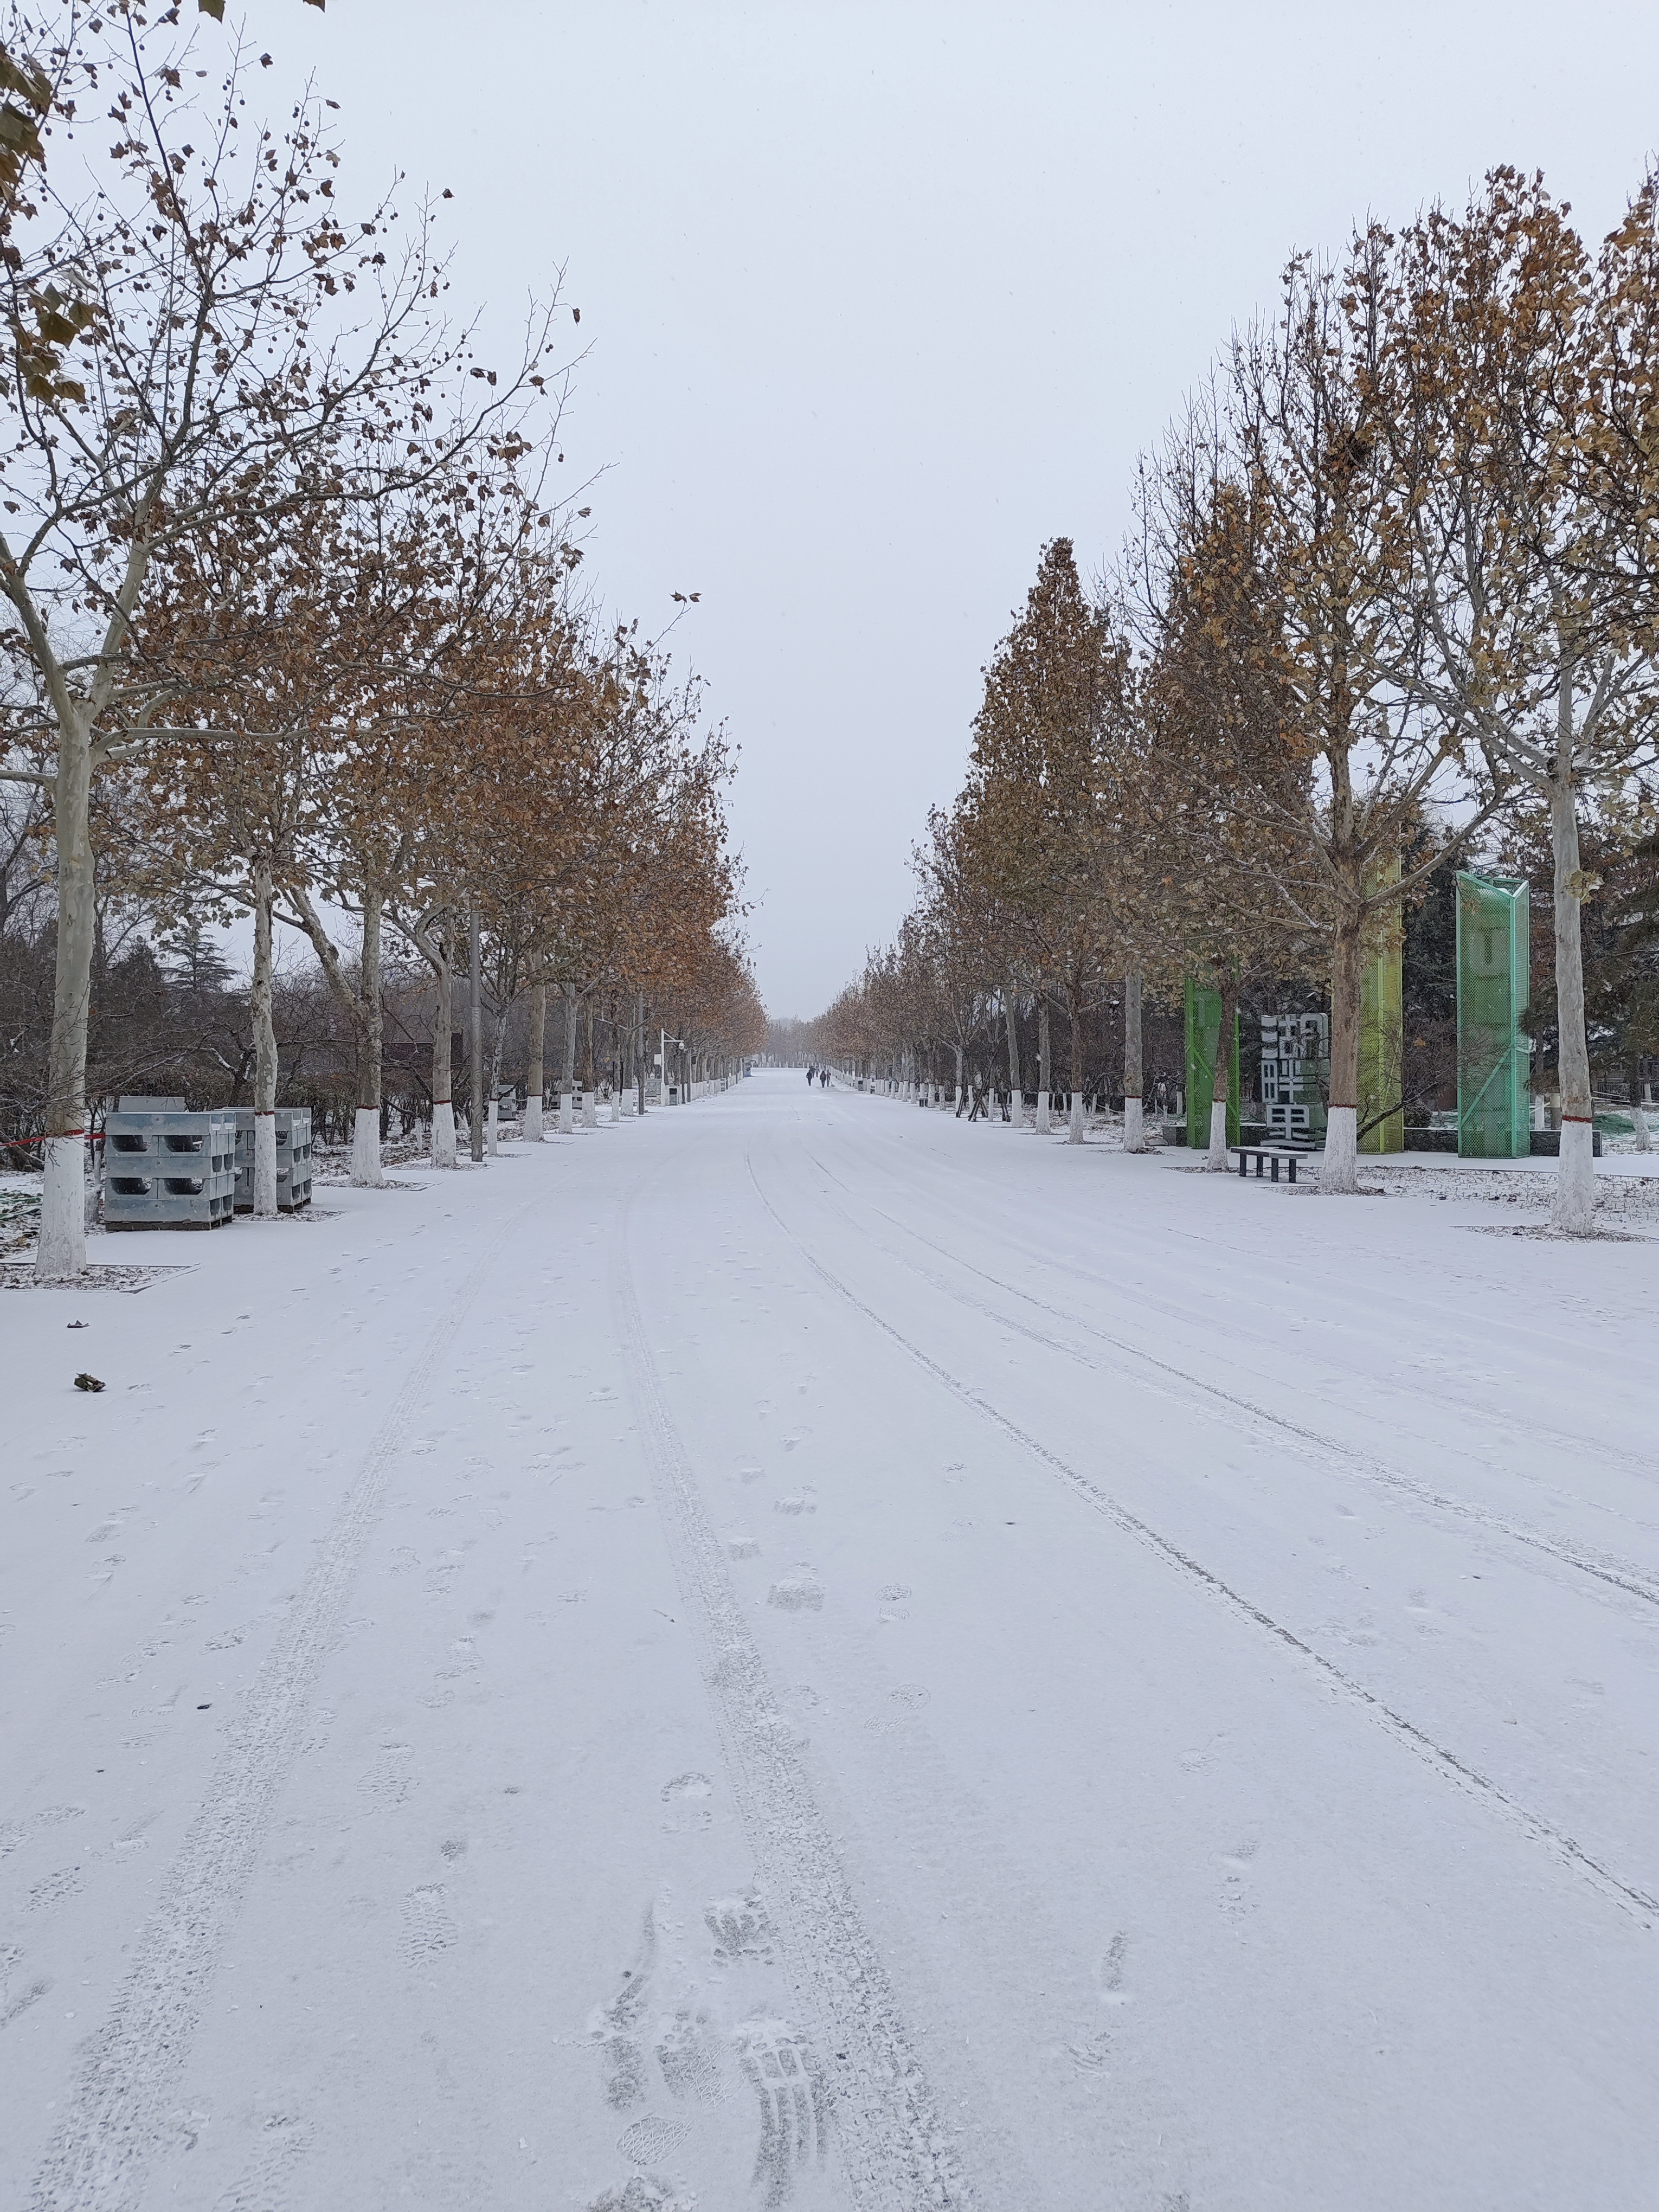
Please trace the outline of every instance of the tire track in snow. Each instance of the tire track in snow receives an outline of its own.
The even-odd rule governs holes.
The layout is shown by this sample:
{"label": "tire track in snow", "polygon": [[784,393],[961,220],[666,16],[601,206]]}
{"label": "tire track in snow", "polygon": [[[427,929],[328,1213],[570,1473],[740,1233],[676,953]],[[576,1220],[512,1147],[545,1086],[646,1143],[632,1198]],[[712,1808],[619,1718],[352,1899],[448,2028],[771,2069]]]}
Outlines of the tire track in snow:
{"label": "tire track in snow", "polygon": [[1659,1921],[1659,1899],[1621,1879],[1548,1820],[1525,1808],[1487,1777],[1460,1758],[1085,1476],[954,1375],[865,1302],[815,1256],[771,1205],[746,1155],[750,1180],[763,1207],[779,1229],[821,1279],[947,1390],[1055,1473],[1081,1499],[1194,1583],[1297,1656],[1301,1661],[1443,1778],[1503,1814],[1528,1838],[1544,1844],[1561,1863],[1651,1931]]}
{"label": "tire track in snow", "polygon": [[[1241,1412],[1271,1431],[1347,1464],[1367,1480],[1409,1496],[1434,1510],[1486,1528],[1657,1607],[1659,1586],[1639,1565],[1614,1555],[1590,1553],[1419,1482],[1355,1447],[1340,1442],[1198,1376],[1012,1285],[1008,1285],[931,1241],[912,1226],[872,1205],[870,1209],[902,1235],[994,1288],[1097,1339],[1125,1358],[1182,1384],[1200,1398]],[[1076,1347],[1007,1316],[939,1274],[895,1254],[926,1282],[964,1307],[1097,1373],[1101,1366]],[[866,1233],[842,1207],[831,1207],[854,1233]],[[831,1171],[810,1154],[826,1176]],[[1235,1430],[1248,1433],[1243,1424],[1234,1422]]]}
{"label": "tire track in snow", "polygon": [[[1590,1455],[1650,1485],[1656,1478],[1652,1459],[1607,1440],[1588,1438],[1554,1428],[1528,1414],[1522,1425],[1528,1437],[1556,1447],[1571,1461]],[[1097,1291],[1114,1288],[1110,1281],[1077,1261],[1040,1250],[1012,1228],[1003,1227],[998,1233],[1010,1248],[1017,1247],[1030,1260],[1044,1268],[1066,1274]],[[1479,1420],[1491,1424],[1492,1409],[1443,1377],[1435,1379],[1436,1395]],[[1173,1326],[1189,1323],[1191,1316],[1169,1297],[1157,1292],[1143,1296],[1143,1304]],[[1370,1385],[1395,1399],[1415,1397],[1418,1389],[1379,1374],[1367,1377]],[[1163,1364],[1135,1346],[1121,1346],[1137,1358],[1157,1366]],[[926,1243],[920,1234],[891,1215],[883,1215],[905,1233]],[[970,1263],[933,1246],[954,1264],[979,1274]],[[1265,1411],[1261,1417],[1297,1433],[1294,1425]],[[1231,1395],[1192,1378],[1196,1387],[1226,1399]],[[1201,1245],[1202,1240],[1189,1231],[1168,1231]],[[987,1185],[1000,1195],[1006,1195],[1000,1185]],[[1249,1400],[1233,1398],[1232,1402],[1251,1407]],[[1465,1447],[1456,1447],[1462,1456],[1473,1456]],[[925,1158],[920,1164],[925,1170],[934,1164]],[[830,1172],[821,1161],[817,1163],[827,1175]],[[1168,1368],[1169,1372],[1180,1375],[1181,1370]],[[1261,1349],[1267,1349],[1267,1340],[1261,1339]],[[1186,1168],[1176,1172],[1198,1172]]]}
{"label": "tire track in snow", "polygon": [[811,2011],[833,2087],[830,2114],[855,2203],[862,2212],[970,2212],[973,2200],[880,1959],[866,1931],[727,1573],[721,1546],[707,1518],[686,1453],[667,1409],[622,1249],[617,1251],[613,1285],[626,1364],[678,1579],[703,1651],[704,1673],[737,1806],[761,1873],[769,1912],[791,1930],[791,1973]]}
{"label": "tire track in snow", "polygon": [[382,1500],[390,1464],[426,1391],[431,1373],[500,1251],[496,1244],[472,1267],[428,1337],[365,1456],[239,1717],[198,1813],[171,1867],[107,2021],[90,2040],[70,2104],[48,2146],[28,2201],[31,2212],[106,2212],[139,2202],[147,2164],[163,2136],[166,2091],[185,2059],[222,1943],[235,1917],[279,1790],[304,1740],[311,1692],[351,1590]]}

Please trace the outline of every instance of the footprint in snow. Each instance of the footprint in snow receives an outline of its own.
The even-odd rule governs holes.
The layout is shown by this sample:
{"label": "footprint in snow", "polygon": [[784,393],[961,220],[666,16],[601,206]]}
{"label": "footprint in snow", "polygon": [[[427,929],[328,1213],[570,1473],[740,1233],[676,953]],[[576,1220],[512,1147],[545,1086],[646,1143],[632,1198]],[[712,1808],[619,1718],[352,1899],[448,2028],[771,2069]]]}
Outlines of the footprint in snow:
{"label": "footprint in snow", "polygon": [[34,1911],[47,1909],[76,1894],[84,1885],[79,1867],[70,1867],[58,1871],[41,1879],[33,1885],[28,1893],[27,1902],[29,1909]]}
{"label": "footprint in snow", "polygon": [[1223,1913],[1231,1920],[1242,1919],[1247,1912],[1255,1909],[1255,1900],[1246,1893],[1245,1879],[1259,1846],[1254,1840],[1242,1843],[1231,1854],[1223,1854],[1221,1862],[1224,1869],[1220,1905]]}
{"label": "footprint in snow", "polygon": [[1115,2006],[1127,2004],[1130,2001],[1129,1994],[1123,1986],[1128,1941],[1124,1934],[1117,1933],[1112,1939],[1102,1964],[1099,1975],[1101,1997],[1103,2002]]}
{"label": "footprint in snow", "polygon": [[822,1610],[826,1591],[811,1566],[801,1565],[789,1575],[773,1583],[769,1592],[768,1602],[776,1608],[788,1611]]}
{"label": "footprint in snow", "polygon": [[615,2110],[625,2110],[643,2099],[645,2093],[644,2055],[638,2033],[644,2014],[655,1954],[654,1917],[650,1907],[646,1908],[641,1944],[631,1967],[623,1970],[615,1996],[589,2015],[588,2033],[599,2049],[605,2073],[605,2100]]}
{"label": "footprint in snow", "polygon": [[705,1909],[704,1920],[714,1943],[714,1959],[716,1965],[729,1966],[746,1961],[770,1963],[773,1958],[773,1932],[761,1898],[752,1891],[742,1897],[713,1900]]}
{"label": "footprint in snow", "polygon": [[682,1774],[665,1784],[660,1794],[663,1803],[668,1808],[662,1825],[668,1832],[684,1832],[708,1827],[713,1814],[706,1801],[713,1796],[713,1784],[706,1775],[694,1771]]}
{"label": "footprint in snow", "polygon": [[586,2208],[586,2212],[693,2212],[695,2199],[678,2195],[672,2184],[659,2176],[636,2172],[623,2187],[606,2189]]}
{"label": "footprint in snow", "polygon": [[287,2178],[289,2167],[311,2147],[311,2131],[306,2124],[291,2115],[278,2113],[264,2123],[264,2142],[258,2156],[237,2180],[215,2200],[213,2212],[277,2212],[288,2201]]}
{"label": "footprint in snow", "polygon": [[360,1779],[360,1786],[380,1804],[391,1809],[405,1803],[415,1784],[411,1770],[413,1747],[404,1742],[382,1746],[375,1766]]}
{"label": "footprint in snow", "polygon": [[404,1965],[416,1971],[424,1967],[457,1941],[457,1930],[446,1906],[444,1885],[436,1883],[418,1886],[404,1899],[401,1949]]}
{"label": "footprint in snow", "polygon": [[867,1731],[878,1734],[890,1733],[901,1728],[907,1716],[918,1711],[931,1701],[931,1692],[922,1685],[900,1685],[889,1692],[887,1710],[872,1717],[864,1723]]}
{"label": "footprint in snow", "polygon": [[722,2088],[719,2049],[706,2014],[683,2008],[660,2027],[656,2054],[667,2091],[678,2100],[709,2103],[718,2100]]}
{"label": "footprint in snow", "polygon": [[805,2036],[784,2021],[761,2019],[744,2023],[733,2035],[738,2061],[759,2105],[760,2136],[751,2186],[765,2186],[764,2203],[769,2208],[781,2207],[791,2192],[796,2174],[816,2157],[822,2160],[827,2149],[827,2095]]}
{"label": "footprint in snow", "polygon": [[687,2122],[648,2116],[626,2127],[617,2140],[617,2148],[623,2156],[641,2167],[668,2156],[690,2132]]}

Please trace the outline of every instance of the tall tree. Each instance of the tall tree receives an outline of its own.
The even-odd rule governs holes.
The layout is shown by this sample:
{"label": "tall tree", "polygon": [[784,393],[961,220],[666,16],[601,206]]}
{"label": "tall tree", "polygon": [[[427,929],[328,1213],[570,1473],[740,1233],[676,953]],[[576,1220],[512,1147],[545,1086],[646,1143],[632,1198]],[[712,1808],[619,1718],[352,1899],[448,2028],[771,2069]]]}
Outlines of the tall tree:
{"label": "tall tree", "polygon": [[165,720],[167,674],[143,665],[135,623],[168,546],[210,514],[256,523],[307,451],[342,476],[350,469],[350,425],[373,407],[418,450],[429,436],[417,392],[442,344],[428,319],[433,283],[422,227],[393,266],[381,240],[392,218],[385,208],[349,229],[333,209],[335,154],[323,135],[321,100],[303,100],[283,131],[245,128],[242,63],[234,53],[216,93],[187,92],[173,15],[149,31],[137,9],[73,19],[58,97],[84,96],[95,85],[116,120],[116,137],[84,199],[57,169],[37,187],[38,218],[13,234],[0,266],[10,356],[0,492],[9,521],[0,534],[8,776],[38,782],[51,797],[58,916],[39,1278],[71,1279],[82,1265],[86,1043],[96,893],[89,826],[95,781]]}
{"label": "tall tree", "polygon": [[1659,325],[1632,311],[1638,280],[1656,261],[1651,182],[1596,264],[1538,177],[1495,170],[1461,216],[1435,208],[1405,235],[1400,254],[1401,315],[1388,367],[1391,422],[1413,473],[1412,591],[1427,635],[1426,681],[1446,724],[1471,731],[1483,752],[1494,793],[1526,792],[1547,809],[1552,848],[1555,987],[1562,1127],[1553,1222],[1569,1234],[1590,1231],[1594,1204],[1593,1107],[1583,980],[1583,907],[1595,885],[1580,854],[1585,807],[1654,757],[1659,740],[1659,689],[1651,652],[1659,637],[1648,574],[1659,465],[1635,442],[1606,434],[1639,391],[1659,396]]}
{"label": "tall tree", "polygon": [[[1083,1141],[1082,1024],[1107,975],[1109,953],[1093,861],[1097,819],[1096,753],[1119,653],[1103,617],[1082,590],[1070,540],[1058,538],[1044,547],[1027,603],[986,672],[984,697],[976,719],[963,820],[975,872],[986,890],[1018,919],[1041,1000],[1058,994],[1067,1011],[1071,1038],[1071,1142]],[[1046,1057],[1040,1080],[1039,1117],[1042,1117],[1048,1079]]]}

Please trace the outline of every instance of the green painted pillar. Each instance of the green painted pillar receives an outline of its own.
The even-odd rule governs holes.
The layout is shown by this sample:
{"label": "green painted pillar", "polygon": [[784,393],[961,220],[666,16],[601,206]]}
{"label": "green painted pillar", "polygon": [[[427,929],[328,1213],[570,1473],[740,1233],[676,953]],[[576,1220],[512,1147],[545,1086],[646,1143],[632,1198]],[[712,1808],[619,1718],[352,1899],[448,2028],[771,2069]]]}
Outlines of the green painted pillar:
{"label": "green painted pillar", "polygon": [[1529,1003],[1529,897],[1523,879],[1485,878],[1461,871],[1456,878],[1458,1146],[1460,1157],[1522,1158],[1530,1154],[1529,1100],[1530,1051],[1521,1030]]}
{"label": "green painted pillar", "polygon": [[[1361,1129],[1384,1109],[1394,1109],[1358,1139],[1358,1151],[1370,1155],[1402,1152],[1406,1145],[1403,1103],[1403,911],[1397,901],[1376,917],[1376,948],[1362,969],[1358,1121]],[[1367,894],[1400,880],[1400,860],[1397,854],[1372,870],[1366,884]]]}
{"label": "green painted pillar", "polygon": [[[1186,1067],[1185,1110],[1188,1146],[1192,1148],[1207,1152],[1221,1019],[1220,991],[1200,985],[1189,976],[1184,986]],[[1239,1030],[1236,1012],[1229,1069],[1227,1132],[1229,1143],[1237,1144],[1240,1133]]]}

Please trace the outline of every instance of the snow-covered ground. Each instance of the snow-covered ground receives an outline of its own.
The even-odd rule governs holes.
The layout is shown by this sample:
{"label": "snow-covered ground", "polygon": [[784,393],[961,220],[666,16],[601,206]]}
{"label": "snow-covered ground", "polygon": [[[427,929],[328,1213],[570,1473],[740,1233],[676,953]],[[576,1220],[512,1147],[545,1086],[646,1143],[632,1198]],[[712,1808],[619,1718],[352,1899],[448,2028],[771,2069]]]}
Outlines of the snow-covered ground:
{"label": "snow-covered ground", "polygon": [[1543,1205],[1491,1204],[1472,1178],[1388,1165],[1385,1199],[1327,1200],[835,1091],[775,1073],[721,1097],[380,1192],[322,1188],[313,1219],[94,1244],[99,1259],[185,1269],[148,1287],[5,1296],[0,2203],[260,2212],[483,2208],[1197,2212],[1513,2212],[1653,2203],[1659,2164],[1659,1500],[1652,1346],[1659,1221],[1586,1246],[1522,1236]]}

